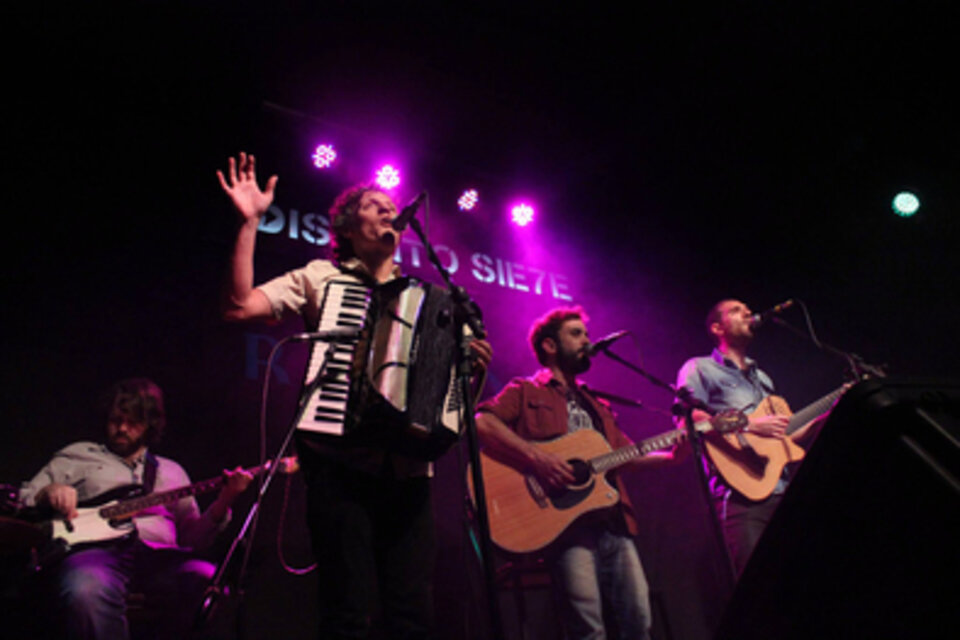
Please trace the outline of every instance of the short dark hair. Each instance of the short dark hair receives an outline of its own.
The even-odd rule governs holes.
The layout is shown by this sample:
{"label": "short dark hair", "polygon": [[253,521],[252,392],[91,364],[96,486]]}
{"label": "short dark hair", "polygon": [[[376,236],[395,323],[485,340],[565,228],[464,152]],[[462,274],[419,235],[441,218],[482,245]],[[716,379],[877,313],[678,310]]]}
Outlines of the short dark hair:
{"label": "short dark hair", "polygon": [[584,322],[590,321],[583,308],[578,305],[576,306],[555,308],[536,320],[531,326],[528,339],[531,347],[541,365],[546,365],[547,354],[542,347],[543,339],[550,338],[559,342],[559,330],[565,322],[572,319],[580,319]]}
{"label": "short dark hair", "polygon": [[705,328],[708,335],[715,344],[719,344],[719,339],[712,331],[712,325],[716,323],[721,323],[723,315],[722,308],[723,304],[736,300],[733,298],[724,298],[714,304],[707,313],[705,321]]}
{"label": "short dark hair", "polygon": [[145,436],[148,446],[155,446],[161,439],[166,427],[166,418],[163,393],[157,384],[146,378],[131,378],[116,382],[105,397],[105,407],[108,420],[122,418],[137,424],[143,424],[148,428]]}
{"label": "short dark hair", "polygon": [[332,245],[335,259],[339,264],[356,256],[351,239],[346,235],[347,231],[355,229],[357,225],[357,215],[362,197],[369,192],[382,190],[372,183],[360,183],[349,188],[338,195],[328,212],[333,234]]}

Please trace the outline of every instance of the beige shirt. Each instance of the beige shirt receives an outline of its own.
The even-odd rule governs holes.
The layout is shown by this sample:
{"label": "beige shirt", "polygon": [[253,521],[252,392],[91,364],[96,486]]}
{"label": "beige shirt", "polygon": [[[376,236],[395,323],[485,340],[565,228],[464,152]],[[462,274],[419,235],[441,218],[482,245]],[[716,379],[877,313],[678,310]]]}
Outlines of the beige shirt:
{"label": "beige shirt", "polygon": [[[63,484],[76,488],[78,501],[82,502],[93,499],[109,491],[127,485],[143,484],[145,469],[144,455],[131,464],[108,449],[105,445],[81,440],[59,451],[32,479],[21,486],[20,498],[26,506],[35,506],[38,492],[51,483]],[[147,545],[156,548],[175,548],[202,549],[210,546],[218,532],[226,526],[229,516],[221,523],[214,522],[208,512],[201,514],[194,497],[184,497],[172,503],[150,507],[133,518],[139,538]],[[191,485],[189,477],[180,465],[167,458],[156,456],[158,465],[153,489],[154,494]]]}

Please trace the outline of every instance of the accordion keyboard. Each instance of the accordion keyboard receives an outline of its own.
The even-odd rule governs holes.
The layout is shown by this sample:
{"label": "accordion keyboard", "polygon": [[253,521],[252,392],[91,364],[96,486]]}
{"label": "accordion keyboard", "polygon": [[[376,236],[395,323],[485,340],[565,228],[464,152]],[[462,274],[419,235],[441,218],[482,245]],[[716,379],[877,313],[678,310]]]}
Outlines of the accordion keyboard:
{"label": "accordion keyboard", "polygon": [[[334,435],[343,435],[351,384],[350,373],[359,338],[334,342],[317,340],[313,344],[304,380],[304,389],[309,394],[297,425],[298,429]],[[338,279],[328,283],[317,328],[319,332],[337,329],[363,329],[371,299],[369,289],[356,281]],[[318,377],[323,368],[323,377]]]}

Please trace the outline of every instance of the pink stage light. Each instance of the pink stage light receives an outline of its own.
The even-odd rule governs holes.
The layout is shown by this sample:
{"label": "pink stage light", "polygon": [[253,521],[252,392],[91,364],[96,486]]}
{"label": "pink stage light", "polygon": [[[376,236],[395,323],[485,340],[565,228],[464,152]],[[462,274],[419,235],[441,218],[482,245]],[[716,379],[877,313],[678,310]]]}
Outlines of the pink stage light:
{"label": "pink stage light", "polygon": [[322,144],[316,147],[314,155],[312,156],[314,165],[316,168],[321,169],[329,168],[337,158],[337,154],[332,144]]}
{"label": "pink stage light", "polygon": [[530,206],[526,204],[519,204],[511,209],[511,218],[513,223],[523,227],[527,226],[532,220],[534,216],[534,209]]}
{"label": "pink stage light", "polygon": [[475,208],[478,202],[478,192],[472,188],[463,192],[457,202],[461,211],[469,211]]}
{"label": "pink stage light", "polygon": [[385,189],[392,189],[399,185],[400,181],[400,175],[398,170],[391,165],[385,165],[376,172],[376,184]]}

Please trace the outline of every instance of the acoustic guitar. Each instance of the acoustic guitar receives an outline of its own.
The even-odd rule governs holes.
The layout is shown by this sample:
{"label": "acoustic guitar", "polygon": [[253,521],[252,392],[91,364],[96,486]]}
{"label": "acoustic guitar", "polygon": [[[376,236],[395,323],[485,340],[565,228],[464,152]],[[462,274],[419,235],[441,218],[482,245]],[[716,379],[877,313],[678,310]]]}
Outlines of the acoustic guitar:
{"label": "acoustic guitar", "polygon": [[[537,476],[529,470],[519,470],[497,459],[484,450],[479,454],[486,500],[491,539],[499,548],[512,553],[528,553],[538,551],[553,542],[576,520],[587,513],[616,505],[620,494],[605,478],[606,473],[634,459],[674,445],[684,436],[685,430],[675,429],[613,451],[601,432],[590,429],[583,429],[551,440],[532,442],[536,446],[567,460],[574,470],[575,483],[554,490],[542,484]],[[696,423],[695,430],[702,433],[711,431],[730,432],[745,426],[748,419],[740,412],[724,412],[707,421]],[[471,498],[476,506],[472,478],[468,468],[467,480]]]}
{"label": "acoustic guitar", "polygon": [[793,414],[783,397],[770,395],[764,398],[750,416],[780,415],[791,416],[785,431],[787,437],[781,439],[763,436],[747,431],[704,438],[705,449],[716,469],[729,485],[751,500],[760,501],[771,495],[786,465],[800,461],[806,452],[795,441],[793,435],[802,427],[828,411],[836,400],[846,391],[849,385],[844,385]]}

